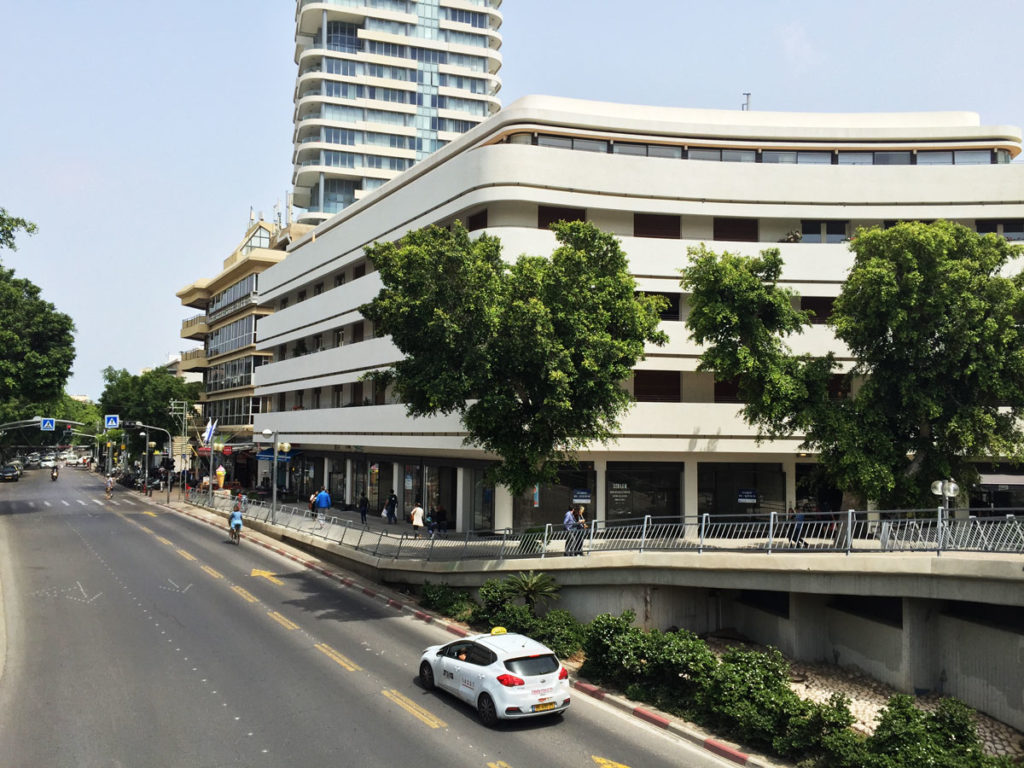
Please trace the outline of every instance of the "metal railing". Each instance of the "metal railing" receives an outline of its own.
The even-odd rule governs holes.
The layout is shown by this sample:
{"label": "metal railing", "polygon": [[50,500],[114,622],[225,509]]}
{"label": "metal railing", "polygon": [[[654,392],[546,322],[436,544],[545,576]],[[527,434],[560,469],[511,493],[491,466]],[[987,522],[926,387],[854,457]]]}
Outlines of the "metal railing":
{"label": "metal railing", "polygon": [[[477,532],[413,534],[369,527],[347,517],[320,514],[305,507],[279,504],[273,516],[268,502],[254,499],[246,501],[242,517],[312,536],[380,558],[449,561],[473,559],[501,560],[609,552],[743,552],[773,554],[814,551],[847,554],[866,552],[975,552],[1024,554],[1024,510],[984,510],[988,516],[951,517],[935,510],[906,510],[891,512],[852,511],[791,517],[774,511],[756,519],[703,516],[690,520],[650,517],[619,521],[595,521],[586,530],[568,531],[553,523],[517,531],[511,529]],[[225,512],[232,510],[234,499],[192,489],[187,496],[188,503]]]}

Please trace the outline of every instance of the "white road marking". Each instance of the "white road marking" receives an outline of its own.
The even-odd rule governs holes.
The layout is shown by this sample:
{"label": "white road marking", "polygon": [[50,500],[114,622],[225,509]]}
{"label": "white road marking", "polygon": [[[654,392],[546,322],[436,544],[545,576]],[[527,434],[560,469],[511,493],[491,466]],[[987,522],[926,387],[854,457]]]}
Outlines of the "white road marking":
{"label": "white road marking", "polygon": [[62,502],[65,506],[69,506],[70,505],[68,501],[66,500],[61,500]]}

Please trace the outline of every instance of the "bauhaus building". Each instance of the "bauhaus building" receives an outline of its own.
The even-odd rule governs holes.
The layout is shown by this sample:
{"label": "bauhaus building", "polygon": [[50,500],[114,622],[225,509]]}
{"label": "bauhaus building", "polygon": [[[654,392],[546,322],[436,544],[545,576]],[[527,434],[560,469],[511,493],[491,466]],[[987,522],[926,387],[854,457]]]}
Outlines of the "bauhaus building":
{"label": "bauhaus building", "polygon": [[[781,284],[798,292],[801,308],[815,310],[815,325],[789,342],[795,352],[816,355],[832,350],[847,369],[853,362],[824,322],[853,262],[847,241],[860,227],[889,225],[900,220],[948,219],[1014,240],[1024,238],[1024,164],[1011,162],[1021,152],[1021,132],[1012,126],[983,126],[975,113],[810,114],[684,109],[625,105],[546,97],[519,100],[326,221],[292,245],[288,257],[260,275],[259,304],[270,313],[257,323],[257,351],[273,358],[253,372],[260,407],[254,432],[272,429],[293,446],[293,470],[310,485],[328,484],[337,501],[352,502],[365,491],[376,508],[393,488],[407,510],[415,498],[446,507],[461,529],[515,528],[559,520],[571,498],[588,498],[598,520],[778,511],[802,500],[815,457],[800,454],[800,436],[758,444],[754,430],[742,420],[734,388],[697,369],[700,350],[687,336],[688,298],[678,282],[691,245],[756,256],[763,248],[779,248],[785,264]],[[399,351],[361,317],[358,308],[378,293],[382,283],[363,253],[366,246],[430,224],[446,226],[459,219],[474,233],[500,237],[505,257],[550,254],[556,245],[550,222],[584,219],[620,239],[639,291],[665,295],[669,301],[661,321],[670,343],[649,349],[624,385],[636,400],[613,443],[590,446],[556,483],[514,498],[504,489],[487,485],[485,469],[493,457],[465,443],[465,431],[456,416],[412,420],[390,391],[372,389],[361,377],[398,359]]]}

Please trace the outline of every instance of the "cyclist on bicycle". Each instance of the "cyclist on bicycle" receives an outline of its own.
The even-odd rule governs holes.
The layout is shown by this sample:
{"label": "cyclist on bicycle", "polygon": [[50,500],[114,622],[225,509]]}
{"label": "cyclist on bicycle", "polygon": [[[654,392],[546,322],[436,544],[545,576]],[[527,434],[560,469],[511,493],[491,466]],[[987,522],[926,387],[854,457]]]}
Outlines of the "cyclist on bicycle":
{"label": "cyclist on bicycle", "polygon": [[229,521],[229,534],[234,535],[240,535],[243,526],[242,515],[242,510],[243,502],[242,495],[239,493],[236,499]]}

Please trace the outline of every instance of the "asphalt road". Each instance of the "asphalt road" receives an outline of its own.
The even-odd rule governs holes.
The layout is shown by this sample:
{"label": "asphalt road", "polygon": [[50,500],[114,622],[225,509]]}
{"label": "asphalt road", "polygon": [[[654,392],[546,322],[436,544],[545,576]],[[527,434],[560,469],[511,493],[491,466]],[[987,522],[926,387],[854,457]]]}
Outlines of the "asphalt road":
{"label": "asphalt road", "polygon": [[44,470],[29,471],[19,482],[0,485],[0,589],[4,609],[0,626],[0,762],[6,768],[130,766],[134,768],[337,765],[376,767],[438,765],[473,768],[550,768],[591,766],[641,768],[730,765],[704,751],[578,693],[564,719],[537,719],[484,728],[472,709],[439,692],[424,692],[416,678],[421,649],[453,637],[248,542],[233,547],[222,533],[119,487],[110,503],[105,500],[99,475],[67,468],[55,483]]}

